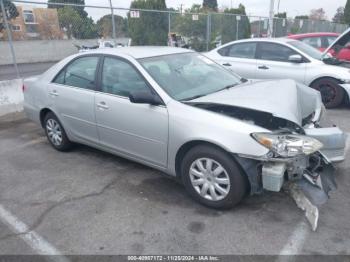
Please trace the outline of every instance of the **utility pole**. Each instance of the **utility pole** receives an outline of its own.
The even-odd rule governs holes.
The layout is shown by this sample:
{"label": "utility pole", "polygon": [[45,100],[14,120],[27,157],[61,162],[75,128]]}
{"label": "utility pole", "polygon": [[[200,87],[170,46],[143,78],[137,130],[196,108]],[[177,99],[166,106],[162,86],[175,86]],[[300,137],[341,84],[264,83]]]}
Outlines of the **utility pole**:
{"label": "utility pole", "polygon": [[273,36],[273,32],[274,28],[273,29],[274,13],[274,0],[270,0],[270,4],[269,19],[268,33],[268,37],[272,37]]}
{"label": "utility pole", "polygon": [[12,57],[14,67],[16,72],[17,78],[20,78],[20,75],[19,70],[17,64],[16,57],[13,45],[12,34],[7,18],[5,7],[3,1],[4,0],[0,0],[0,8],[2,12],[3,20],[5,24],[5,27],[7,32],[8,40]]}
{"label": "utility pole", "polygon": [[114,41],[114,44],[116,44],[116,30],[115,32],[116,28],[115,25],[114,12],[112,4],[112,2],[113,1],[109,0],[111,11],[112,27],[112,37]]}

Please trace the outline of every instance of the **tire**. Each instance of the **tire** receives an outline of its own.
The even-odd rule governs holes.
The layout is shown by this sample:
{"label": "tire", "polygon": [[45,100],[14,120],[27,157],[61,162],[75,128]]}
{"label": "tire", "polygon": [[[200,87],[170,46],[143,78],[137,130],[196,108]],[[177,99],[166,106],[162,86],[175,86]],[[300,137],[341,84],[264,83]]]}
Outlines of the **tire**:
{"label": "tire", "polygon": [[70,142],[62,125],[56,116],[51,112],[49,112],[45,115],[44,120],[44,127],[47,138],[50,143],[56,150],[61,151],[67,151],[71,149],[72,145],[72,143]]}
{"label": "tire", "polygon": [[[181,169],[181,175],[183,183],[190,196],[202,204],[209,207],[219,209],[226,209],[231,208],[239,203],[244,197],[246,195],[248,182],[244,174],[229,154],[213,146],[205,145],[200,145],[189,150],[182,160]],[[201,162],[203,167],[213,171],[208,173],[207,174],[201,171],[199,162]],[[208,186],[206,193],[200,194],[201,191],[205,192],[205,182]],[[213,165],[206,166],[210,159],[212,164]],[[219,173],[219,166],[221,166],[223,170]],[[198,172],[203,174],[202,179]],[[228,181],[229,185],[225,185]],[[197,183],[203,183],[201,185]],[[216,186],[219,184],[220,187]]]}
{"label": "tire", "polygon": [[338,81],[334,79],[330,78],[322,78],[320,79],[315,81],[311,86],[312,88],[317,90],[320,91],[322,97],[322,101],[324,104],[326,108],[334,108],[340,105],[343,101],[345,93],[343,88],[340,86]]}

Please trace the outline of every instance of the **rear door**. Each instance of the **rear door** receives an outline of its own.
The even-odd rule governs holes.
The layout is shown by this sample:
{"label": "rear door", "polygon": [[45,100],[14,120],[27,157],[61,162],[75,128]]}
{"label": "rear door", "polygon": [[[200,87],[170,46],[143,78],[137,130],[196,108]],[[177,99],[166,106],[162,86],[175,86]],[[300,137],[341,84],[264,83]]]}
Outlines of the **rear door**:
{"label": "rear door", "polygon": [[139,159],[160,167],[165,167],[167,163],[168,123],[168,112],[165,105],[156,106],[148,104],[139,104],[131,103],[128,97],[131,91],[154,91],[138,71],[131,63],[124,59],[112,56],[106,56],[101,67],[100,82],[99,80],[100,92],[96,93],[95,109],[96,115],[96,121],[101,144],[105,147],[120,152],[133,158]]}
{"label": "rear door", "polygon": [[65,66],[49,85],[48,90],[48,95],[51,101],[54,110],[67,132],[72,135],[78,140],[93,142],[97,144],[99,140],[95,120],[94,106],[97,70],[100,57],[98,56],[88,55],[78,57]]}
{"label": "rear door", "polygon": [[256,62],[255,55],[257,43],[255,42],[244,42],[242,43],[238,43],[227,46],[217,50],[220,55],[217,62],[223,65],[232,70],[237,74],[245,78],[252,79],[256,78]]}
{"label": "rear door", "polygon": [[306,67],[306,63],[297,63],[289,62],[288,60],[290,55],[300,55],[300,54],[287,46],[277,43],[263,42],[259,42],[257,46],[257,65],[256,78],[259,79],[287,79],[285,78],[293,79],[299,82],[304,83],[305,79]]}

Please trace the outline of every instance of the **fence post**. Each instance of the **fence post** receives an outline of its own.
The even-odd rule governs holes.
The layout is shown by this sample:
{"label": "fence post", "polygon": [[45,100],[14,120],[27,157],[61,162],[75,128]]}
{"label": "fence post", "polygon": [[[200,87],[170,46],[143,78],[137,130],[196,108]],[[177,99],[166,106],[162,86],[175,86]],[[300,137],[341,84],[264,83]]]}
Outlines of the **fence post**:
{"label": "fence post", "polygon": [[1,10],[2,10],[3,20],[5,24],[6,29],[8,37],[8,40],[11,52],[12,58],[16,73],[18,79],[20,76],[16,60],[15,52],[13,47],[12,34],[12,33],[9,26],[6,14],[5,7],[3,1],[4,0],[0,0]]}
{"label": "fence post", "polygon": [[114,12],[112,4],[112,2],[113,1],[109,0],[111,11],[112,27],[112,37],[115,43],[116,39],[116,31],[115,33],[116,28],[115,25]]}
{"label": "fence post", "polygon": [[211,24],[211,15],[209,12],[207,15],[207,26],[206,39],[207,37],[206,42],[206,51],[209,51],[209,46],[210,38],[211,32],[210,34]]}
{"label": "fence post", "polygon": [[172,13],[168,12],[168,37],[169,37],[171,30],[171,14]]}
{"label": "fence post", "polygon": [[239,36],[239,26],[240,16],[236,15],[235,17],[236,23],[236,40],[238,40]]}

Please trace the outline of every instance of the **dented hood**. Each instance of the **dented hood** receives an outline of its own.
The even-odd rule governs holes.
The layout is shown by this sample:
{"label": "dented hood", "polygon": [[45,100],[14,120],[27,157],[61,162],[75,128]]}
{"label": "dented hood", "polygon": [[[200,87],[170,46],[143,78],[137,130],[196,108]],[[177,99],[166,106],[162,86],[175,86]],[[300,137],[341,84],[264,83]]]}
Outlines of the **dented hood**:
{"label": "dented hood", "polygon": [[209,95],[192,100],[191,102],[206,103],[212,103],[245,108],[261,111],[273,114],[276,117],[282,118],[293,122],[301,126],[303,118],[310,116],[313,112],[321,110],[322,105],[320,93],[302,84],[297,83],[293,80],[275,80],[273,81],[259,81],[252,83],[247,83],[225,90],[220,91]]}

